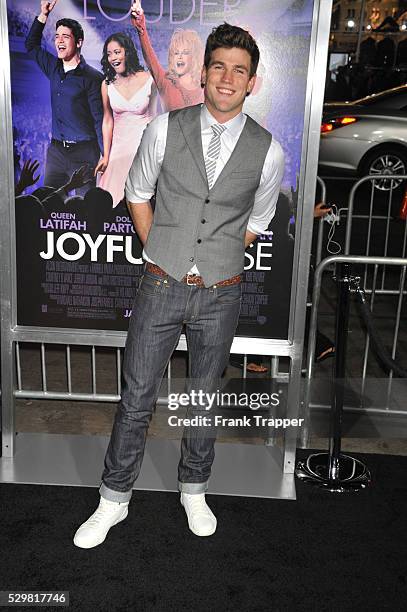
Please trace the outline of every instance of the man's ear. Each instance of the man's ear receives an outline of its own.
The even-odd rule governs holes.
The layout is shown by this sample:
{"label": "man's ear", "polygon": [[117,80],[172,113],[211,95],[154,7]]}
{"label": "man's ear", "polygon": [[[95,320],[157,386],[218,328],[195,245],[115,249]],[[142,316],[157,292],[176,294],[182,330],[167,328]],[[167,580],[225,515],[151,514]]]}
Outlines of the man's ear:
{"label": "man's ear", "polygon": [[83,39],[78,39],[77,43],[76,44],[78,50],[80,50],[82,47],[83,43]]}
{"label": "man's ear", "polygon": [[247,90],[246,97],[249,96],[253,89],[255,85],[257,76],[256,74],[250,78],[247,86]]}
{"label": "man's ear", "polygon": [[201,76],[201,87],[203,88],[205,86],[206,82],[206,67],[204,66],[202,67]]}

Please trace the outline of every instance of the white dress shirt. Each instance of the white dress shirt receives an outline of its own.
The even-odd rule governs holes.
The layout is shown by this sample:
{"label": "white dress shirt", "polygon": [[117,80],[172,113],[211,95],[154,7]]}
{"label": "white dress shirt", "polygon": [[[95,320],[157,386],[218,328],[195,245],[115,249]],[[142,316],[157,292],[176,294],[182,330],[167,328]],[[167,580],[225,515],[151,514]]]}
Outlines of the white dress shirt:
{"label": "white dress shirt", "polygon": [[[125,190],[127,201],[132,204],[143,203],[150,200],[154,193],[165,151],[166,145],[169,113],[164,113],[156,118],[148,125],[143,134],[142,139],[127,178]],[[282,149],[279,143],[273,139],[271,143],[264,162],[260,182],[255,194],[254,205],[248,223],[247,230],[257,235],[265,233],[270,222],[274,215],[280,187],[284,172],[284,157]],[[222,124],[227,128],[221,135],[221,150],[217,161],[213,185],[228,161],[235,147],[246,122],[246,115],[240,113],[232,119]],[[213,134],[211,126],[218,121],[211,115],[205,105],[202,105],[201,116],[201,132],[203,155],[205,160],[209,144]],[[190,274],[199,274],[196,264],[191,270]],[[143,256],[147,261],[151,261],[144,251]]]}

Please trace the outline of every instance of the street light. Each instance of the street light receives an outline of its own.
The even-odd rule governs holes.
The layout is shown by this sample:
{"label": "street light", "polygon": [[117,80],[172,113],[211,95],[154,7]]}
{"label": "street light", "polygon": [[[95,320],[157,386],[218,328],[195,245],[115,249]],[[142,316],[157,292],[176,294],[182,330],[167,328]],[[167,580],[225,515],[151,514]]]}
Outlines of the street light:
{"label": "street light", "polygon": [[347,22],[347,27],[351,29],[353,29],[355,26],[356,25],[354,20],[350,19]]}

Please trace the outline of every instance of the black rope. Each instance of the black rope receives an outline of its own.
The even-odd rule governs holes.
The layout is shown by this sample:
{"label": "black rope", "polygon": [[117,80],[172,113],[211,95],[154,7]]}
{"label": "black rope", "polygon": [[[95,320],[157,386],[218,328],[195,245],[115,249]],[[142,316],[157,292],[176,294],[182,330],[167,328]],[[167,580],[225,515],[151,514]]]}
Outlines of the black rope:
{"label": "black rope", "polygon": [[387,371],[392,370],[395,375],[399,377],[406,378],[407,376],[407,370],[398,365],[396,361],[391,358],[381,340],[378,334],[374,324],[373,316],[362,289],[358,286],[355,287],[361,314],[372,344],[372,347],[377,358]]}

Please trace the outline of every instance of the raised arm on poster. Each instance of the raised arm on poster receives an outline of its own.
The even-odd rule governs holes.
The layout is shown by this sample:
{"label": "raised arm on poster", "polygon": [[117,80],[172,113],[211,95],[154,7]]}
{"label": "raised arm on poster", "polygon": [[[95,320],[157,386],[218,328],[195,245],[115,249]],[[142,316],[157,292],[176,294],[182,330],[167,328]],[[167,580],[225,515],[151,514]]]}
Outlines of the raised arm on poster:
{"label": "raised arm on poster", "polygon": [[41,201],[44,205],[56,195],[60,195],[63,199],[72,191],[82,187],[92,181],[92,179],[89,175],[89,166],[85,164],[73,172],[70,178],[67,183],[62,186],[54,191]]}
{"label": "raised arm on poster", "polygon": [[123,199],[125,182],[131,165],[140,143],[143,132],[146,126],[156,114],[157,108],[157,89],[150,73],[141,66],[135,46],[130,37],[123,33],[117,33],[108,37],[104,44],[103,53],[101,63],[105,79],[102,84],[101,91],[104,113],[102,126],[104,149],[104,153],[96,168],[95,173],[102,173],[98,186],[109,191],[113,199],[113,205],[117,206]]}
{"label": "raised arm on poster", "polygon": [[37,17],[40,22],[45,24],[49,15],[57,3],[58,0],[54,0],[50,2],[48,1],[41,1],[41,8],[40,15]]}
{"label": "raised arm on poster", "polygon": [[[44,181],[44,185],[58,188],[67,183],[74,170],[85,163],[95,167],[98,162],[103,145],[102,134],[102,121],[103,113],[100,86],[103,77],[98,71],[86,64],[81,52],[84,36],[83,29],[79,22],[69,18],[63,18],[56,21],[55,45],[57,57],[42,47],[43,31],[50,14],[57,4],[57,0],[50,1],[41,1],[39,15],[34,20],[26,40],[26,49],[31,57],[50,81],[52,121],[52,138],[48,147]],[[80,188],[79,193],[84,193],[89,187]]]}
{"label": "raised arm on poster", "polygon": [[200,75],[203,62],[203,45],[198,33],[194,30],[176,29],[171,38],[168,53],[168,71],[164,70],[160,63],[153,47],[147,30],[145,16],[140,0],[136,0],[131,6],[131,20],[139,35],[143,55],[158,88],[164,111],[169,111],[203,102],[203,91],[201,87]]}

